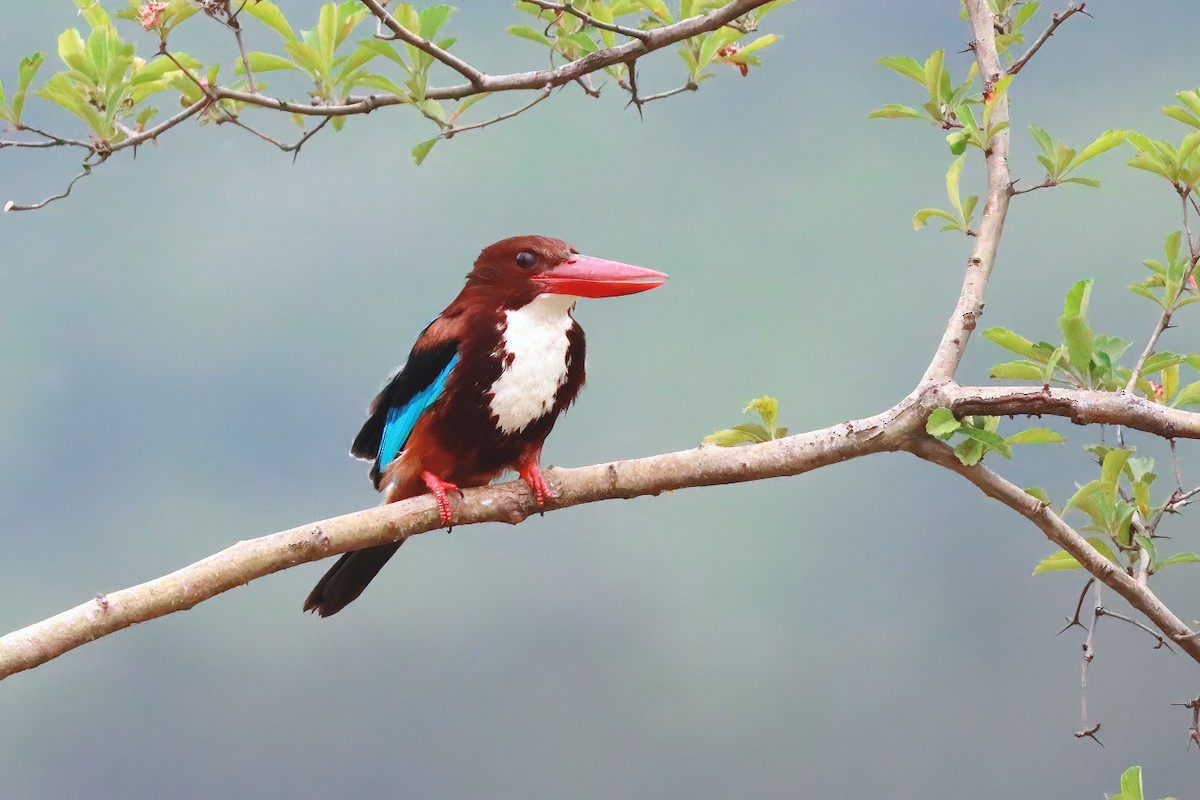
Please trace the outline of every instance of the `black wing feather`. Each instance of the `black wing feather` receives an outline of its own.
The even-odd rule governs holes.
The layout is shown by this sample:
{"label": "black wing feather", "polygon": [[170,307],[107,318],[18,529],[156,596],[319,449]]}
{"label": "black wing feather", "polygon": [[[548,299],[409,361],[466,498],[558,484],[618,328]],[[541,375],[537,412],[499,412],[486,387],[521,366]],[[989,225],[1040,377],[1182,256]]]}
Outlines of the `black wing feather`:
{"label": "black wing feather", "polygon": [[351,446],[351,455],[361,459],[376,461],[370,473],[377,489],[382,466],[377,461],[389,409],[402,408],[419,392],[427,388],[448,365],[458,349],[459,342],[449,341],[426,348],[415,346],[406,363],[402,365],[370,404],[369,416]]}

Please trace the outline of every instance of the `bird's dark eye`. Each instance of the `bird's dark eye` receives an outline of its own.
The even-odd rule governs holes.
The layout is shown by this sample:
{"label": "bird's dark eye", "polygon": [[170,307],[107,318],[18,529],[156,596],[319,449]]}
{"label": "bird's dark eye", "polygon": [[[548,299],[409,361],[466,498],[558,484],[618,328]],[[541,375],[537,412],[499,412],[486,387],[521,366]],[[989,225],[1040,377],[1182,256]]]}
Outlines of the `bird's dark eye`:
{"label": "bird's dark eye", "polygon": [[528,269],[533,267],[537,260],[536,254],[527,250],[525,250],[518,253],[515,258],[517,265],[523,269]]}

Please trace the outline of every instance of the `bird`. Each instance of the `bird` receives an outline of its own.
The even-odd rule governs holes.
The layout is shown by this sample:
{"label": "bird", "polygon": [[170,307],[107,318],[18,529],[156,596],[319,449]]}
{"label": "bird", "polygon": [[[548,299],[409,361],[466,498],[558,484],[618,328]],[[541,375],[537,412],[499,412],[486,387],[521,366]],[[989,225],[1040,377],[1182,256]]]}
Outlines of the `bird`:
{"label": "bird", "polygon": [[[420,333],[405,363],[392,374],[369,407],[368,417],[351,446],[351,455],[372,462],[369,475],[384,504],[430,492],[434,496],[441,520],[449,527],[454,521],[449,495],[464,488],[486,485],[506,470],[514,470],[530,488],[539,507],[557,496],[539,469],[543,444],[561,413],[573,404],[585,381],[585,336],[571,314],[578,298],[603,298],[634,294],[661,286],[669,276],[651,269],[583,255],[562,240],[541,236],[516,236],[483,248],[458,296]],[[303,609],[327,618],[357,598],[402,544],[394,542],[345,553],[323,576],[306,599]]]}

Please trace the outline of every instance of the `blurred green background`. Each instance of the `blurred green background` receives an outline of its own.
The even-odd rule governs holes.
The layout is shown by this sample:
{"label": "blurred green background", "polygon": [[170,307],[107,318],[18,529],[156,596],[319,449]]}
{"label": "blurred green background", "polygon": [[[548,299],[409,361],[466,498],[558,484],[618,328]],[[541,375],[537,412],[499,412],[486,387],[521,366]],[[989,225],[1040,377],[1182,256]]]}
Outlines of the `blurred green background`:
{"label": "blurred green background", "polygon": [[[537,232],[564,238],[584,252],[671,272],[664,290],[618,301],[581,303],[576,315],[589,333],[589,387],[547,443],[547,463],[579,465],[691,447],[707,432],[736,423],[748,398],[772,393],[794,432],[877,412],[908,392],[928,360],[957,294],[968,241],[910,227],[915,209],[945,204],[943,135],[916,122],[866,120],[883,102],[917,102],[914,85],[876,65],[878,56],[946,50],[956,78],[969,63],[957,3],[802,0],[767,19],[785,37],[745,79],[729,66],[699,92],[649,106],[642,121],[611,85],[598,102],[571,88],[519,119],[439,145],[420,169],[408,151],[433,131],[403,109],[382,110],[310,142],[297,162],[237,130],[186,126],[82,180],[69,200],[0,222],[0,630],[16,629],[94,596],[161,575],[240,540],[375,504],[365,467],[345,454],[374,392],[426,322],[452,298],[480,248],[506,235]],[[1196,664],[1150,648],[1148,636],[1114,621],[1100,629],[1088,701],[1106,747],[1079,740],[1079,635],[1055,637],[1083,585],[1078,573],[1031,577],[1032,565],[1053,550],[1038,531],[955,476],[904,455],[874,457],[795,478],[567,509],[517,526],[473,527],[415,538],[353,607],[328,621],[299,613],[302,599],[327,565],[306,565],[101,641],[0,684],[0,795],[6,798],[411,797],[450,798],[986,797],[1101,798],[1128,764],[1144,764],[1152,796],[1196,797],[1198,760],[1185,750],[1188,713],[1168,705],[1196,695]],[[1124,149],[1084,169],[1106,186],[1037,192],[1014,203],[983,322],[1050,339],[1069,284],[1094,276],[1093,326],[1144,343],[1154,312],[1124,290],[1178,222],[1176,200],[1148,176],[1123,167]],[[1080,147],[1106,128],[1133,127],[1176,140],[1186,131],[1158,111],[1195,82],[1195,2],[1087,3],[1095,19],[1073,18],[1013,85],[1013,170],[1028,186],[1042,178],[1025,125],[1033,122]],[[450,22],[462,54],[493,73],[542,66],[545,55],[502,29],[524,18],[505,4],[482,4]],[[1015,462],[992,464],[1023,485],[1043,484],[1058,501],[1090,475],[1085,432],[1062,426],[1068,445],[1019,448]],[[17,60],[83,20],[63,1],[0,8],[0,78],[12,81]],[[59,191],[78,166],[72,152],[0,153],[0,200],[33,201]],[[1196,617],[1196,569],[1184,565],[1162,576],[1160,593],[1187,621]],[[646,90],[677,86],[683,69],[675,54],[659,54],[642,75]],[[960,377],[979,382],[1004,353],[978,338]],[[1171,521],[1172,548],[1197,549],[1195,515]],[[283,3],[296,27],[311,27],[317,2]],[[1194,327],[1167,333],[1167,349],[1195,348]],[[215,31],[194,40],[201,56],[227,52]],[[26,119],[66,125],[37,100]],[[494,114],[522,101],[503,96],[476,108]],[[250,48],[274,46],[274,35],[252,28]],[[981,185],[979,164],[969,163],[963,190]],[[1194,484],[1200,448],[1182,448]],[[153,37],[125,26],[149,55]]]}

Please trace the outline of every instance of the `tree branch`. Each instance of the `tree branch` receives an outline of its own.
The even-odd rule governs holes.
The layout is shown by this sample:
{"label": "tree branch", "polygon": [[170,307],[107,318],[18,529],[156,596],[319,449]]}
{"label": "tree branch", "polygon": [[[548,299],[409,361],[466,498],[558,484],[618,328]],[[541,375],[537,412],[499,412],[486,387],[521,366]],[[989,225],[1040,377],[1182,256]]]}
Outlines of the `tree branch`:
{"label": "tree branch", "polygon": [[[0,679],[49,661],[79,646],[132,625],[192,607],[202,601],[282,569],[345,552],[404,539],[442,526],[432,496],[424,495],[238,543],[218,553],[161,578],[98,597],[55,616],[0,638]],[[526,486],[520,481],[465,491],[461,501],[454,500],[455,526],[490,521],[518,523],[530,514],[608,499],[651,495],[682,488],[722,484],[798,474],[863,455],[900,449],[906,437],[924,436],[922,422],[909,403],[881,415],[747,447],[725,448],[714,446],[574,469],[551,469],[545,474],[561,495],[539,510]]]}
{"label": "tree branch", "polygon": [[921,458],[944,467],[964,477],[987,495],[1003,503],[1033,522],[1045,535],[1073,557],[1101,582],[1118,593],[1133,607],[1150,619],[1166,636],[1194,659],[1200,662],[1200,640],[1148,587],[1142,586],[1122,569],[1099,553],[1086,539],[1063,521],[1050,507],[983,465],[964,466],[950,447],[928,436],[918,442],[913,452]]}
{"label": "tree branch", "polygon": [[1007,75],[1015,75],[1019,73],[1036,53],[1054,33],[1060,25],[1076,13],[1083,13],[1087,16],[1091,16],[1084,11],[1085,3],[1081,3],[1077,6],[1072,3],[1064,12],[1053,14],[1051,25],[1035,40],[1026,53],[1016,60],[1007,70]]}
{"label": "tree branch", "polygon": [[[987,186],[985,205],[958,302],[930,364],[921,380],[921,385],[948,382],[953,378],[983,308],[983,296],[997,252],[1010,200],[1011,181],[1007,163],[1010,136],[1007,124],[1009,120],[1008,99],[1006,94],[995,98],[990,117],[993,126],[1002,127],[987,144],[985,159]],[[995,44],[995,33],[992,15],[985,0],[968,0],[967,7],[975,38],[971,43],[984,83],[984,98],[988,98],[1002,73]]]}
{"label": "tree branch", "polygon": [[1167,438],[1200,439],[1200,414],[1158,404],[1137,396],[1111,392],[1041,387],[966,387],[953,384],[943,387],[939,394],[956,415],[1027,416],[1051,415],[1069,418],[1074,424],[1116,424]]}
{"label": "tree branch", "polygon": [[566,13],[576,17],[589,26],[640,40],[646,40],[650,37],[647,31],[628,27],[602,21],[578,9],[570,2],[558,3],[545,0],[524,0],[522,1],[546,10],[553,11],[559,14]]}
{"label": "tree branch", "polygon": [[360,0],[382,24],[392,31],[394,39],[398,39],[424,52],[462,75],[475,87],[480,87],[485,76],[483,73],[432,42],[407,29],[376,0]]}

